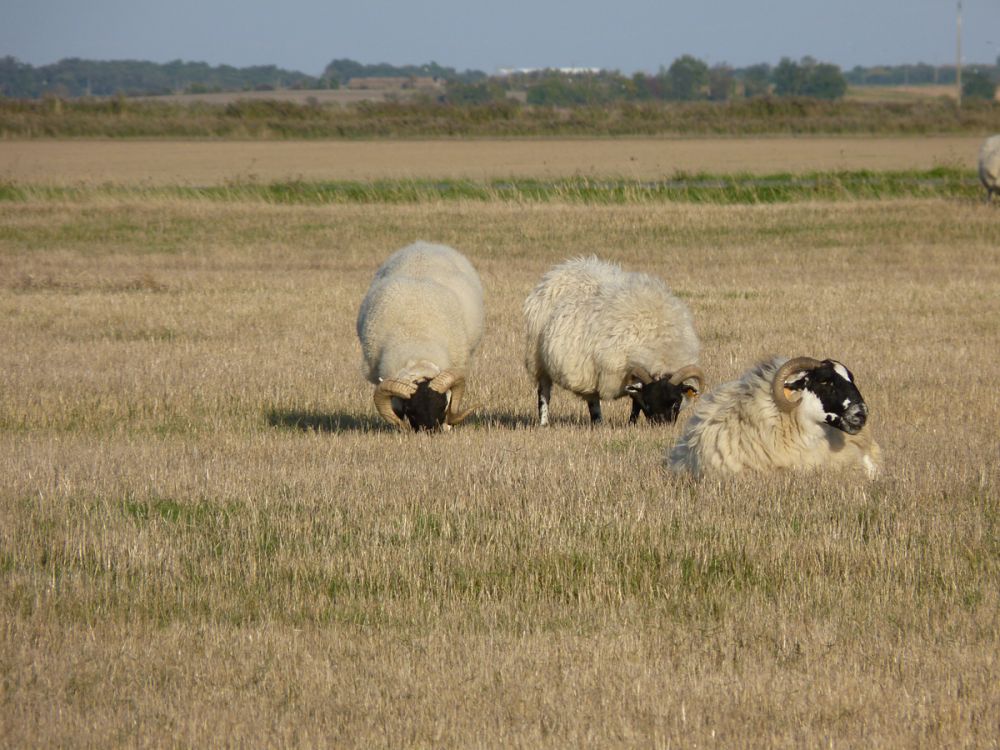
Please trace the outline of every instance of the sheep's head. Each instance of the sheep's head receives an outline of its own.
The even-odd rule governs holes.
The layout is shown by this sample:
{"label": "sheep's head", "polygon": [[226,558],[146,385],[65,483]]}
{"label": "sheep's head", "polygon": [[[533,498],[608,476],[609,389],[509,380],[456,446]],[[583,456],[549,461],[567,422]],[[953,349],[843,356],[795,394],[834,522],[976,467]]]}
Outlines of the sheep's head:
{"label": "sheep's head", "polygon": [[867,422],[868,408],[854,381],[852,373],[840,362],[829,359],[820,361],[807,357],[798,357],[788,361],[776,371],[772,385],[772,395],[780,411],[788,413],[799,410],[801,417],[829,425],[848,434],[857,434]]}
{"label": "sheep's head", "polygon": [[374,401],[379,414],[386,420],[402,429],[412,429],[417,431],[442,429],[446,430],[462,421],[471,413],[472,408],[460,413],[458,408],[465,388],[464,376],[453,370],[445,370],[431,379],[422,379],[415,382],[396,379],[387,379],[380,382],[374,394]]}
{"label": "sheep's head", "polygon": [[649,421],[655,423],[672,422],[676,420],[685,398],[696,399],[704,387],[704,374],[697,366],[689,365],[674,372],[654,378],[648,372],[645,368],[637,366],[631,372],[625,390],[633,401],[632,422],[636,419],[639,412],[643,413]]}

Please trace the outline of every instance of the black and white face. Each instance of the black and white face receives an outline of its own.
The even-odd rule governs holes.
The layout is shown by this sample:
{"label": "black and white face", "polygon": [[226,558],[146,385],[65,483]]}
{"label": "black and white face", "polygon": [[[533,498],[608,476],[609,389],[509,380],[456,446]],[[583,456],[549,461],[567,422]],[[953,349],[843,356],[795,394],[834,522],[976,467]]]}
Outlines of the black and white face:
{"label": "black and white face", "polygon": [[675,385],[669,382],[670,374],[647,383],[636,380],[626,386],[626,392],[633,400],[633,414],[637,408],[652,423],[671,423],[676,420],[685,398],[695,398],[698,394],[697,388],[688,382]]}
{"label": "black and white face", "polygon": [[841,363],[827,358],[817,368],[794,373],[785,382],[786,389],[801,393],[801,403],[798,408],[803,415],[852,435],[857,433],[864,427],[869,409],[854,382],[853,374]]}
{"label": "black and white face", "polygon": [[407,420],[415,431],[434,430],[441,428],[446,424],[446,415],[451,393],[440,393],[430,388],[428,379],[417,383],[417,391],[408,399],[392,398],[393,409],[400,418]]}

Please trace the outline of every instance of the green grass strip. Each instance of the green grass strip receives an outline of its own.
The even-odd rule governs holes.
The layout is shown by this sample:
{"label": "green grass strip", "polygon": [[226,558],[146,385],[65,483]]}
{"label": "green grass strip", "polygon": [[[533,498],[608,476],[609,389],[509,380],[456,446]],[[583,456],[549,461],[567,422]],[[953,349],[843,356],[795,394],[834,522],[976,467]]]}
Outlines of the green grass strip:
{"label": "green grass strip", "polygon": [[724,205],[747,204],[771,204],[813,200],[882,200],[898,198],[980,198],[983,191],[974,172],[948,167],[919,171],[843,171],[800,174],[782,173],[767,175],[739,174],[726,175],[678,173],[661,180],[578,178],[547,180],[511,178],[486,181],[456,180],[423,180],[235,182],[205,187],[128,187],[108,185],[67,187],[35,186],[0,181],[0,201],[19,202],[38,200],[84,200],[93,196],[138,197],[299,205],[348,204],[405,204],[460,201],[533,203],[562,202],[609,205],[650,202],[680,202]]}

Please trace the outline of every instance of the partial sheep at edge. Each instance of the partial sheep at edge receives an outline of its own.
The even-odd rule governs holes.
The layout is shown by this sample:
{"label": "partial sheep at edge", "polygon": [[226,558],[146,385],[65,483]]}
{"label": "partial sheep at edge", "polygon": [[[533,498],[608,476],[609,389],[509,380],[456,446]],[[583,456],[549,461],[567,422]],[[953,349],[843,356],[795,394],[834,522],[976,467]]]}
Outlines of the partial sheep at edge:
{"label": "partial sheep at edge", "polygon": [[994,194],[1000,194],[1000,135],[995,135],[986,139],[979,152],[978,167],[980,180],[986,189],[986,200],[990,201]]}

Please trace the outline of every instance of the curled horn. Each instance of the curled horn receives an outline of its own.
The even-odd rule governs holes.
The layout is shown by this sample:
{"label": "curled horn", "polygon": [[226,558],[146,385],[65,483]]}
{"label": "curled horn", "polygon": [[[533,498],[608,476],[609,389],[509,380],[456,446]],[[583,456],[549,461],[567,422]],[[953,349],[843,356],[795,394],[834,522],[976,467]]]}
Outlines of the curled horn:
{"label": "curled horn", "polygon": [[673,385],[679,385],[685,381],[694,378],[697,382],[697,390],[699,393],[704,390],[705,377],[703,371],[695,365],[688,365],[680,369],[673,374],[669,381]]}
{"label": "curled horn", "polygon": [[637,378],[645,385],[651,383],[653,379],[646,368],[640,365],[637,365],[632,368],[631,375]]}
{"label": "curled horn", "polygon": [[800,400],[792,401],[786,397],[784,391],[786,378],[795,371],[816,369],[822,362],[810,357],[798,357],[789,360],[780,367],[775,373],[772,384],[772,396],[779,410],[783,412],[791,412],[800,404]]}
{"label": "curled horn", "polygon": [[452,394],[446,417],[447,425],[457,425],[472,413],[472,408],[459,413],[457,410],[463,396],[465,387],[465,379],[463,374],[455,370],[445,369],[430,381],[429,386],[432,390],[442,394],[450,390]]}
{"label": "curled horn", "polygon": [[410,382],[394,379],[387,379],[380,382],[376,389],[373,397],[376,408],[382,418],[394,425],[404,430],[409,428],[408,423],[398,417],[392,409],[391,400],[393,396],[403,399],[409,399],[416,390],[416,386]]}

